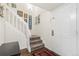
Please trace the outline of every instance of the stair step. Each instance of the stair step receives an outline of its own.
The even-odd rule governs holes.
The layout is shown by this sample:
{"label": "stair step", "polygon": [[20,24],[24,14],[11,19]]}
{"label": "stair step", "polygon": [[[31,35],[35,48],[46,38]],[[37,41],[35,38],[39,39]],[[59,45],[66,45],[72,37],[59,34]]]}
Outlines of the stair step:
{"label": "stair step", "polygon": [[30,39],[30,40],[34,40],[39,39],[41,38],[38,36],[33,35]]}
{"label": "stair step", "polygon": [[30,44],[35,44],[42,43],[42,40],[34,40],[30,41]]}
{"label": "stair step", "polygon": [[42,42],[41,44],[39,44],[31,45],[32,50],[33,48],[37,48],[44,45]]}
{"label": "stair step", "polygon": [[30,41],[38,40],[42,40],[39,38],[34,38],[32,39],[31,37]]}
{"label": "stair step", "polygon": [[44,43],[43,45],[33,48],[30,49],[33,51],[43,48],[44,48]]}
{"label": "stair step", "polygon": [[38,41],[40,42],[35,42],[30,44],[31,46],[41,44],[43,44],[42,41]]}
{"label": "stair step", "polygon": [[44,47],[44,45],[41,39],[40,40],[40,36],[34,35],[32,35],[32,37],[30,39],[31,51],[36,51],[34,50],[40,49]]}

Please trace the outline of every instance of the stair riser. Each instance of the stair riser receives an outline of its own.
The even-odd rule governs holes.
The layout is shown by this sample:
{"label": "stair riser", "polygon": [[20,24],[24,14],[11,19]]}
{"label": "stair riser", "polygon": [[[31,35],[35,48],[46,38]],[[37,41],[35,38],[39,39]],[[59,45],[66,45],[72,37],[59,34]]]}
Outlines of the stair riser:
{"label": "stair riser", "polygon": [[39,36],[32,36],[30,39],[31,51],[32,51],[43,48],[44,46],[43,42],[42,41]]}
{"label": "stair riser", "polygon": [[37,38],[30,38],[30,40],[37,40],[41,38],[39,37],[35,37]]}
{"label": "stair riser", "polygon": [[32,45],[42,43],[42,40],[38,41],[32,42],[30,44]]}
{"label": "stair riser", "polygon": [[44,44],[41,45],[33,47],[31,45],[31,49],[38,48],[44,46]]}
{"label": "stair riser", "polygon": [[38,49],[40,49],[44,47],[44,45],[34,48],[31,48],[32,51],[34,51]]}

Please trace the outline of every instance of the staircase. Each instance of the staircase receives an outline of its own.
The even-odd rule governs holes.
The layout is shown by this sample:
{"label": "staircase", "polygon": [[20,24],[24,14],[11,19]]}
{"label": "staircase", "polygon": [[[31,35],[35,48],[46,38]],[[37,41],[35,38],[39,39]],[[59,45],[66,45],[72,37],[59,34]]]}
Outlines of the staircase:
{"label": "staircase", "polygon": [[[3,12],[3,16],[1,20],[2,20],[4,24],[8,24],[19,32],[21,32],[24,36],[25,34],[26,40],[27,48],[29,52],[31,52],[30,45],[30,41],[31,33],[28,26],[28,23],[23,20],[18,14],[17,16],[17,9],[12,9],[14,8],[10,7],[5,3],[6,4],[2,4],[3,8],[4,8]],[[6,25],[3,26],[6,28]],[[6,32],[6,29],[5,30]],[[5,36],[5,35],[4,34],[4,36]],[[5,39],[4,38],[4,40],[5,40]],[[1,45],[2,45],[2,44],[1,43]]]}
{"label": "staircase", "polygon": [[30,46],[31,44],[30,48],[31,46],[31,51],[34,51],[40,49],[44,47],[44,43],[42,41],[39,36],[33,35],[30,39]]}
{"label": "staircase", "polygon": [[[40,49],[44,47],[44,45],[43,43],[39,36],[34,35],[31,37],[31,33],[28,26],[28,23],[26,22],[19,15],[17,15],[17,10],[16,9],[14,9],[12,7],[7,6],[6,4],[2,5],[4,7],[4,12],[3,13],[4,14],[2,18],[3,18],[3,23],[9,24],[12,27],[23,34],[24,34],[26,38],[26,44],[27,44],[27,48],[29,52],[34,51],[38,49]],[[6,27],[6,25],[3,26]],[[5,31],[7,30],[5,29]],[[28,19],[28,18],[27,18]],[[31,38],[30,37],[31,37]]]}

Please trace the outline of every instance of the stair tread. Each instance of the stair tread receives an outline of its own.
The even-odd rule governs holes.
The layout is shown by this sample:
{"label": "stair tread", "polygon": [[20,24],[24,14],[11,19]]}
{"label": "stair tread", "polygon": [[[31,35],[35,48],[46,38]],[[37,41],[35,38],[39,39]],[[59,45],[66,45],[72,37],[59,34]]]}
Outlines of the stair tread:
{"label": "stair tread", "polygon": [[31,48],[34,48],[45,44],[42,43],[40,44],[35,44],[31,45]]}
{"label": "stair tread", "polygon": [[32,40],[29,42],[33,43],[31,42],[38,42],[43,40],[40,39],[38,40]]}
{"label": "stair tread", "polygon": [[41,46],[40,46],[36,48],[32,48],[32,52],[33,51],[40,49],[44,47],[44,45],[43,45]]}
{"label": "stair tread", "polygon": [[31,51],[33,51],[44,47],[44,44],[40,38],[40,36],[34,35],[32,35],[32,37],[30,39]]}
{"label": "stair tread", "polygon": [[34,37],[39,37],[41,36],[33,35],[31,36]]}
{"label": "stair tread", "polygon": [[40,38],[40,36],[32,35],[31,39],[38,38]]}
{"label": "stair tread", "polygon": [[31,45],[36,44],[42,43],[42,40],[38,41],[32,42],[30,42]]}

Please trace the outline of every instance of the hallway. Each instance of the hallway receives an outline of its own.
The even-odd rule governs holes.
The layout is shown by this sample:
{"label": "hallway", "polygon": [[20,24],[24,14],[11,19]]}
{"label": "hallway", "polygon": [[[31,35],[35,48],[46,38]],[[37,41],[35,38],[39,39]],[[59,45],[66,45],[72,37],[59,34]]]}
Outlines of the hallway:
{"label": "hallway", "polygon": [[[79,20],[78,19],[79,19],[79,4],[73,3],[72,4],[71,3],[68,3],[66,4],[66,3],[56,3],[54,4],[54,3],[5,3],[3,4],[3,3],[0,3],[0,10],[2,13],[0,14],[1,16],[0,16],[0,51],[1,51],[1,55],[8,55],[10,53],[10,54],[13,54],[14,52],[22,50],[22,49],[27,49],[27,50],[23,50],[24,52],[21,51],[21,55],[35,55],[36,56],[36,55],[40,55],[41,57],[42,55],[50,55],[51,56],[51,55],[53,56],[57,54],[54,54],[54,52],[57,53],[58,55],[61,55],[61,56],[76,56],[79,55]],[[17,45],[15,43],[12,43],[12,42],[17,42],[18,43],[18,46],[20,48],[16,49],[17,48]],[[12,43],[12,46],[10,46],[11,44],[9,44],[9,43]],[[7,52],[7,50],[9,50],[9,52]],[[28,52],[32,52],[32,54]],[[35,36],[32,36],[32,35],[35,35]],[[9,48],[7,47],[10,46]],[[7,45],[8,43],[9,45]],[[2,51],[4,51],[3,53]],[[51,52],[50,52],[51,49]],[[27,51],[27,50],[29,50]],[[52,51],[54,51],[52,52]],[[7,46],[6,45],[7,45]],[[9,49],[10,49],[10,50]],[[6,51],[6,52],[5,52]]]}

